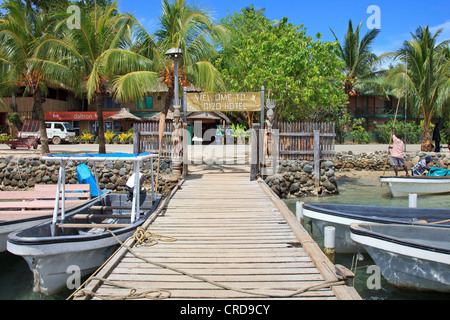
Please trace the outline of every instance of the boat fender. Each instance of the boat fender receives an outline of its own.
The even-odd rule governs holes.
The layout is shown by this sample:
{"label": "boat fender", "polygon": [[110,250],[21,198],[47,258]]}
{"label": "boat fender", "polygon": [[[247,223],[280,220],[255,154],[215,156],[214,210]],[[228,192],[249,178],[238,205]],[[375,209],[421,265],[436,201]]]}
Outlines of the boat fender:
{"label": "boat fender", "polygon": [[[126,190],[128,194],[128,200],[131,201],[135,188],[134,181],[135,183],[135,173],[133,173],[127,181],[125,187]],[[144,175],[140,172],[139,171],[139,176],[140,182],[139,180],[140,187],[141,185],[140,192],[141,194],[145,194],[146,193],[146,189],[142,187],[144,180]]]}

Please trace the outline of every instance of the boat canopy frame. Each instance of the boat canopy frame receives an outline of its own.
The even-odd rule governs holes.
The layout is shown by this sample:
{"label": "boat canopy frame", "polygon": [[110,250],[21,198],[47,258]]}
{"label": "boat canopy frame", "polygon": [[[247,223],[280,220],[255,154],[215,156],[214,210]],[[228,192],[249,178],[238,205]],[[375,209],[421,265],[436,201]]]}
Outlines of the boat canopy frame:
{"label": "boat canopy frame", "polygon": [[[102,205],[103,201],[103,196],[100,190],[96,164],[96,162],[117,161],[129,161],[133,162],[134,176],[134,188],[130,218],[132,224],[139,219],[140,213],[140,178],[139,180],[140,163],[146,160],[150,160],[157,158],[157,154],[144,153],[138,154],[116,153],[109,154],[96,154],[74,155],[51,155],[42,157],[43,160],[59,161],[60,165],[59,172],[52,223],[52,236],[55,236],[56,224],[58,219],[59,203],[60,194],[61,192],[61,221],[64,221],[65,217],[65,172],[66,166],[69,161],[88,162],[92,162],[94,171],[94,177],[97,185],[98,197]],[[153,166],[153,161],[150,161],[151,165],[151,188],[152,204],[156,199],[154,187]]]}

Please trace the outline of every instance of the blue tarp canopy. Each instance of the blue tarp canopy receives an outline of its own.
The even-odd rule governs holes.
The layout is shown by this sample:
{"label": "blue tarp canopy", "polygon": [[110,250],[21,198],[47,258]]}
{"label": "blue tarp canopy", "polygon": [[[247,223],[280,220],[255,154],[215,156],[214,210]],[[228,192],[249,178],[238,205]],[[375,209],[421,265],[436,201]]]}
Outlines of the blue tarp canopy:
{"label": "blue tarp canopy", "polygon": [[111,158],[130,158],[139,156],[143,156],[150,155],[149,153],[143,153],[137,154],[139,153],[134,154],[124,153],[117,153],[99,154],[95,154],[87,153],[83,155],[71,155],[67,154],[61,155],[49,155],[49,157],[92,157]]}
{"label": "blue tarp canopy", "polygon": [[432,167],[428,172],[426,175],[429,176],[450,176],[450,170],[448,169],[443,169],[436,167]]}

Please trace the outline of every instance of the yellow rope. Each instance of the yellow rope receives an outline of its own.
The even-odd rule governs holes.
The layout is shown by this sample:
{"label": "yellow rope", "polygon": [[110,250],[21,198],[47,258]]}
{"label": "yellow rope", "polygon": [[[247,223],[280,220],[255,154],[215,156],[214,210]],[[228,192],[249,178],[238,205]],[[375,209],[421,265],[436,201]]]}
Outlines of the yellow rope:
{"label": "yellow rope", "polygon": [[[183,274],[194,279],[209,283],[217,287],[224,289],[233,291],[257,296],[262,297],[276,297],[283,298],[292,297],[298,295],[307,291],[316,290],[337,285],[343,285],[347,282],[345,280],[341,279],[326,281],[313,285],[302,288],[270,288],[258,290],[259,289],[251,289],[247,290],[243,289],[235,288],[207,279],[203,277],[192,274],[188,272],[171,267],[157,262],[151,261],[141,256],[134,252],[134,250],[124,243],[120,241],[112,231],[108,230],[116,239],[120,243],[122,247],[126,248],[132,255],[141,260],[159,267],[171,270],[175,272]],[[286,294],[281,294],[272,292],[268,292],[267,290],[283,290],[294,291]],[[109,285],[113,282],[109,281]]]}
{"label": "yellow rope", "polygon": [[177,240],[177,239],[171,236],[168,236],[156,234],[144,229],[145,228],[139,227],[138,227],[136,231],[133,235],[133,237],[136,241],[136,245],[140,245],[151,246],[158,244],[159,241],[168,242],[173,242]]}

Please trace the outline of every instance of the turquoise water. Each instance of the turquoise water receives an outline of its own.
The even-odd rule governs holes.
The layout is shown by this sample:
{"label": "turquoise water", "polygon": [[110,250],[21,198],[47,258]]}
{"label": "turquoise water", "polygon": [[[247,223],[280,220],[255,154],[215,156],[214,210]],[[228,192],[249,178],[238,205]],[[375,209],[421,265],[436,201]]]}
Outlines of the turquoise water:
{"label": "turquoise water", "polygon": [[[308,203],[317,202],[358,204],[388,206],[408,206],[408,198],[391,198],[388,187],[380,186],[378,179],[339,179],[338,186],[340,191],[339,195],[320,197],[310,197],[285,200],[292,212],[295,212],[295,205],[298,200]],[[71,293],[67,290],[51,297],[33,292],[33,276],[27,264],[23,258],[13,255],[8,252],[2,252],[0,256],[0,300],[47,300],[52,299],[57,300],[66,299]],[[368,255],[364,255],[364,261],[358,261],[354,286],[363,299],[394,300],[398,299],[411,300],[438,299],[450,300],[450,294],[438,294],[402,292],[390,286],[385,280],[381,277],[381,288],[377,290],[368,288],[367,281],[372,274],[367,272],[367,267],[375,264]],[[438,196],[424,196],[418,198],[418,207],[438,207],[446,208],[450,207],[450,195],[440,195]],[[305,227],[312,235],[319,246],[323,247],[323,237],[315,226],[310,224],[305,220]],[[345,265],[349,270],[352,266],[353,254],[337,254],[335,263]]]}
{"label": "turquoise water", "polygon": [[[322,197],[306,197],[298,199],[289,199],[285,201],[292,212],[295,213],[297,201],[302,201],[306,203],[330,203],[368,205],[408,207],[408,198],[393,198],[390,194],[388,187],[380,185],[379,179],[364,178],[362,179],[342,179],[338,180],[339,195],[326,196]],[[373,273],[367,268],[375,264],[368,254],[363,254],[363,261],[357,261],[356,257],[352,254],[336,254],[335,259],[335,264],[341,264],[355,272],[354,286],[362,298],[366,300],[425,300],[429,299],[434,300],[450,300],[450,294],[406,292],[395,289],[381,276],[381,281],[379,289],[368,289],[373,282],[370,278]],[[450,208],[450,195],[436,195],[434,196],[418,196],[418,207]],[[319,230],[306,218],[304,222],[305,229],[309,232],[321,248],[323,248],[323,237]]]}

